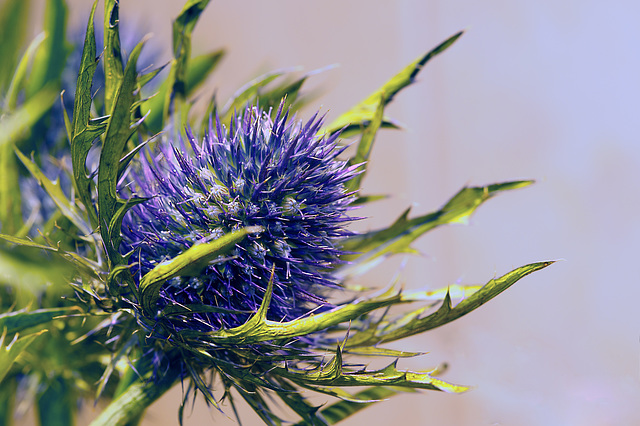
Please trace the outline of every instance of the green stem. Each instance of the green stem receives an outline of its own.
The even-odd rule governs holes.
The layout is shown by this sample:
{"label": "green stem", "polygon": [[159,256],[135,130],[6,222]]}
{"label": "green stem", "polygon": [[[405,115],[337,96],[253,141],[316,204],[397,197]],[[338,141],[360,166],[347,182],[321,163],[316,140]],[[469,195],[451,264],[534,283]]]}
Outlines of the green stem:
{"label": "green stem", "polygon": [[140,420],[145,410],[176,383],[179,378],[179,372],[170,370],[161,378],[157,381],[149,379],[147,375],[133,383],[106,408],[91,424],[91,426],[122,426],[134,424]]}
{"label": "green stem", "polygon": [[[136,382],[138,378],[138,373],[130,366],[124,373],[122,377],[119,382],[114,394],[114,398],[118,398],[128,390],[128,388]],[[139,425],[142,419],[144,413],[142,411],[139,415],[134,418],[130,418],[126,423],[126,426],[135,426]]]}
{"label": "green stem", "polygon": [[39,422],[40,426],[65,426],[74,424],[75,411],[77,407],[75,393],[71,385],[63,377],[57,377],[50,382],[48,387],[38,398],[37,403]]}

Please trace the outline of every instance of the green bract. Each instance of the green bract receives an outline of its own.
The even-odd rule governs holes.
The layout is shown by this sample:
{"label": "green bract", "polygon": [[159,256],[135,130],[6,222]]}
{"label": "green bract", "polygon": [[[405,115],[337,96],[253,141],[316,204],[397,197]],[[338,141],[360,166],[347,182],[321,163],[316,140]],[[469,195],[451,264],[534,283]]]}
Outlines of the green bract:
{"label": "green bract", "polygon": [[[309,75],[294,80],[284,71],[268,73],[240,88],[224,106],[213,99],[201,116],[190,111],[195,89],[210,75],[225,53],[219,50],[191,58],[191,34],[208,1],[188,0],[173,24],[172,58],[167,75],[150,98],[146,86],[161,70],[140,73],[138,61],[146,39],[138,44],[124,62],[120,44],[119,2],[104,0],[103,46],[95,46],[94,4],[87,25],[73,97],[73,114],[51,108],[62,92],[65,61],[70,49],[66,36],[66,6],[64,0],[48,0],[44,33],[25,46],[29,2],[7,0],[0,12],[2,38],[0,155],[0,424],[11,424],[18,381],[31,384],[29,395],[40,410],[40,425],[73,424],[79,398],[102,398],[110,402],[94,425],[138,424],[148,406],[176,383],[186,380],[185,403],[197,390],[216,408],[224,398],[235,410],[234,397],[241,396],[267,424],[327,425],[336,423],[367,406],[402,391],[422,389],[459,393],[469,388],[441,380],[442,369],[403,371],[396,359],[420,354],[386,347],[388,343],[442,326],[478,308],[530,273],[543,269],[553,262],[534,262],[474,286],[454,285],[431,291],[406,292],[396,286],[376,292],[350,291],[344,283],[394,254],[414,253],[411,243],[427,232],[444,224],[464,222],[482,203],[501,192],[528,186],[533,181],[515,181],[463,188],[435,212],[413,216],[408,209],[391,225],[359,235],[348,231],[350,205],[369,203],[379,197],[359,194],[378,130],[399,128],[384,110],[398,92],[413,83],[421,68],[461,37],[459,32],[405,67],[376,91],[328,125],[315,118],[293,119],[305,102],[303,86]],[[385,368],[369,369],[349,361],[356,357],[390,357]],[[302,396],[305,389],[338,399],[333,405],[316,406]],[[36,197],[23,197],[19,182],[28,178],[40,183]],[[290,408],[293,416],[283,420],[272,411],[274,398]],[[355,154],[346,159],[338,139],[355,138]],[[92,88],[97,68],[105,71],[100,96],[93,98]],[[38,221],[31,212],[42,204],[51,207]],[[52,178],[50,164],[60,165],[60,175]]]}

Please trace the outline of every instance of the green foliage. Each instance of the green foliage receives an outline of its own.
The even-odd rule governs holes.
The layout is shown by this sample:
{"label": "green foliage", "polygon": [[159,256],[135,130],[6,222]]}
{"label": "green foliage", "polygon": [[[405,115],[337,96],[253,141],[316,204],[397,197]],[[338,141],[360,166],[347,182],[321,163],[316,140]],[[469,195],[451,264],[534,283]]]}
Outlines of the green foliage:
{"label": "green foliage", "polygon": [[209,0],[188,0],[173,24],[173,50],[174,58],[171,62],[170,72],[167,81],[168,86],[171,89],[166,92],[163,113],[165,123],[173,112],[178,118],[180,126],[186,122],[185,116],[187,112],[184,108],[184,102],[186,99],[188,87],[188,64],[191,53],[191,36],[200,15],[209,2]]}
{"label": "green foliage", "polygon": [[46,332],[48,330],[43,330],[39,332],[20,337],[15,333],[13,340],[5,344],[8,332],[5,330],[0,337],[0,385],[9,371],[12,365],[20,354],[25,351],[28,346],[40,335]]}
{"label": "green foliage", "polygon": [[0,57],[3,59],[0,62],[0,91],[4,91],[10,80],[15,68],[15,64],[19,55],[19,49],[20,49],[26,34],[30,8],[30,0],[7,0],[0,10],[0,41]]}
{"label": "green foliage", "polygon": [[50,109],[57,97],[57,92],[55,86],[46,86],[21,106],[3,116],[0,122],[0,148],[3,148],[5,145],[15,141],[28,132],[31,127]]}
{"label": "green foliage", "polygon": [[36,327],[40,327],[48,323],[57,318],[60,318],[67,314],[71,314],[75,309],[68,307],[66,308],[56,308],[40,309],[29,312],[23,310],[21,311],[14,311],[2,314],[0,314],[0,329],[4,330],[9,336]]}
{"label": "green foliage", "polygon": [[125,260],[118,251],[121,238],[120,231],[122,220],[127,211],[134,205],[144,201],[143,199],[129,200],[125,201],[118,198],[116,189],[120,164],[127,142],[133,133],[131,126],[131,111],[135,98],[134,91],[137,87],[136,63],[142,48],[142,42],[136,46],[131,54],[115,96],[115,100],[108,119],[106,133],[100,157],[97,188],[100,232],[110,261],[114,267],[122,264]]}
{"label": "green foliage", "polygon": [[76,403],[73,390],[73,384],[66,378],[59,376],[54,378],[47,384],[49,385],[45,391],[38,396],[37,403],[38,418],[40,426],[67,426],[75,423],[75,407]]}
{"label": "green foliage", "polygon": [[[224,55],[224,50],[217,50],[209,54],[193,57],[189,63],[187,78],[186,97],[191,96],[194,92],[215,69],[220,62]],[[156,133],[162,131],[164,104],[167,98],[171,97],[167,95],[169,88],[169,80],[164,80],[157,90],[154,96],[142,104],[147,117],[143,123],[151,132]]]}
{"label": "green foliage", "polygon": [[63,0],[47,0],[44,13],[45,23],[44,32],[45,38],[38,50],[33,62],[32,71],[27,89],[27,95],[30,96],[36,93],[48,84],[55,83],[59,86],[61,77],[69,51],[69,47],[66,41],[66,36],[67,6]]}
{"label": "green foliage", "polygon": [[22,163],[38,181],[60,210],[61,213],[74,224],[83,235],[88,235],[92,233],[90,228],[83,218],[81,214],[73,204],[67,199],[60,186],[59,179],[54,182],[47,178],[33,161],[30,160],[23,154],[16,149],[16,154]]}
{"label": "green foliage", "polygon": [[91,224],[94,228],[98,226],[98,217],[92,201],[91,189],[93,182],[87,172],[86,165],[87,157],[94,141],[98,137],[105,131],[107,124],[105,118],[91,120],[91,85],[97,64],[96,59],[96,49],[94,23],[94,17],[97,0],[92,7],[85,37],[80,67],[77,81],[73,112],[73,120],[68,131],[71,145],[71,154],[75,186],[80,201],[88,213]]}
{"label": "green foliage", "polygon": [[104,40],[105,48],[103,54],[103,59],[105,79],[104,99],[106,112],[112,111],[113,105],[118,89],[123,78],[122,56],[120,43],[119,30],[119,2],[116,0],[105,0]]}

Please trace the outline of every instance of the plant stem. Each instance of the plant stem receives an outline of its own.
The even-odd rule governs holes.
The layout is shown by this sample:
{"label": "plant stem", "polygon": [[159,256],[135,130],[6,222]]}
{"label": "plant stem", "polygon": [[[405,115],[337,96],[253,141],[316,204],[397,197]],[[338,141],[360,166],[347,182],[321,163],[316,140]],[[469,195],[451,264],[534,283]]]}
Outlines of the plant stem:
{"label": "plant stem", "polygon": [[131,424],[135,424],[141,419],[144,412],[147,408],[174,385],[180,376],[178,371],[169,370],[164,376],[157,380],[150,379],[148,374],[134,382],[107,407],[91,424],[91,426],[123,426]]}

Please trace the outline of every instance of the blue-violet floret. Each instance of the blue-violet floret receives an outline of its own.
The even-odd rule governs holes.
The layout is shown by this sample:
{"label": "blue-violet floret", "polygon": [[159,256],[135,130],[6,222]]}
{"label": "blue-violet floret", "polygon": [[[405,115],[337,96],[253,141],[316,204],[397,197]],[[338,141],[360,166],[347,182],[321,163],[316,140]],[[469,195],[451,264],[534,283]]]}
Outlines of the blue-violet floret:
{"label": "blue-violet floret", "polygon": [[171,328],[208,331],[241,325],[260,306],[273,270],[273,294],[267,317],[273,320],[293,320],[313,310],[324,310],[330,306],[325,299],[327,289],[338,287],[331,271],[342,262],[339,241],[349,234],[344,226],[352,219],[346,214],[354,195],[345,190],[345,183],[357,173],[356,168],[337,158],[344,148],[336,144],[338,135],[318,135],[323,121],[316,116],[305,123],[291,119],[281,106],[272,120],[270,113],[255,107],[248,107],[232,119],[228,128],[216,119],[200,144],[189,130],[174,144],[159,143],[158,153],[143,155],[139,167],[130,173],[129,187],[132,194],[150,199],[133,208],[123,223],[124,249],[134,252],[131,258],[132,270],[137,281],[157,265],[178,255],[194,245],[214,240],[227,233],[244,227],[259,226],[262,232],[248,236],[227,256],[216,260],[197,276],[173,278],[163,285],[158,304],[158,312],[169,306],[211,306],[218,309],[194,309],[188,314],[172,319]]}

